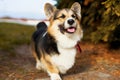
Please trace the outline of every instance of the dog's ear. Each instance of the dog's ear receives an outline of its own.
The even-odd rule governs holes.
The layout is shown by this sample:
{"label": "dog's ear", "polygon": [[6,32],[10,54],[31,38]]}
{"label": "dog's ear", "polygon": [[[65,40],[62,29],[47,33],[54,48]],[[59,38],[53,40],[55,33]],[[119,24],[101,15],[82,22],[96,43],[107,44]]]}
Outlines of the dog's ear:
{"label": "dog's ear", "polygon": [[46,15],[49,20],[52,15],[53,17],[53,14],[56,9],[57,8],[49,3],[46,3],[44,7],[44,10]]}
{"label": "dog's ear", "polygon": [[79,17],[80,19],[81,17],[81,7],[79,3],[77,2],[73,3],[73,5],[71,6],[71,10],[73,10]]}

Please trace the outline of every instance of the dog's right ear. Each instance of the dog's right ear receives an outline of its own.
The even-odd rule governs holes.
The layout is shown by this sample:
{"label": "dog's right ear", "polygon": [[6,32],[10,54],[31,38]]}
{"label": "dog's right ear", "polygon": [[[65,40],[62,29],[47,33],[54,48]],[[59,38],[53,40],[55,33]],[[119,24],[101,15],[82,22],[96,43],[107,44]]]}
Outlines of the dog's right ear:
{"label": "dog's right ear", "polygon": [[73,5],[71,7],[71,8],[79,17],[81,20],[81,5],[77,2],[73,3]]}
{"label": "dog's right ear", "polygon": [[52,15],[53,17],[53,14],[56,9],[57,8],[49,3],[46,3],[44,7],[44,10],[46,15],[49,20]]}

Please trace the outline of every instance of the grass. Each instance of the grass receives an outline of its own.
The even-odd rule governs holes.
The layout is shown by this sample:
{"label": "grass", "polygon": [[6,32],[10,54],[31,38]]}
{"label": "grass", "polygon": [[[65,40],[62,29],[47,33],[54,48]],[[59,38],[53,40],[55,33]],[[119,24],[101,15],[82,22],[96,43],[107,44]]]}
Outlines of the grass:
{"label": "grass", "polygon": [[35,31],[35,28],[32,26],[23,25],[10,23],[0,23],[0,50],[9,51],[11,50],[16,46],[24,44],[29,44],[30,42],[32,33]]}

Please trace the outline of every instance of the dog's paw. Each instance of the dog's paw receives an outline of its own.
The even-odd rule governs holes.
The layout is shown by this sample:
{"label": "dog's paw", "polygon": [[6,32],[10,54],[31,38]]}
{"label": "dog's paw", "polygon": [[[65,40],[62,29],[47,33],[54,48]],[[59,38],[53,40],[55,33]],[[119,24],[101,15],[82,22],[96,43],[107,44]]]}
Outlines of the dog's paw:
{"label": "dog's paw", "polygon": [[38,70],[42,70],[42,64],[39,62],[36,63],[36,67]]}
{"label": "dog's paw", "polygon": [[59,66],[59,69],[60,73],[65,74],[66,73],[68,69],[66,69],[66,68],[61,66],[60,68]]}
{"label": "dog's paw", "polygon": [[54,73],[50,75],[50,77],[51,79],[49,80],[62,80],[59,74],[56,74]]}

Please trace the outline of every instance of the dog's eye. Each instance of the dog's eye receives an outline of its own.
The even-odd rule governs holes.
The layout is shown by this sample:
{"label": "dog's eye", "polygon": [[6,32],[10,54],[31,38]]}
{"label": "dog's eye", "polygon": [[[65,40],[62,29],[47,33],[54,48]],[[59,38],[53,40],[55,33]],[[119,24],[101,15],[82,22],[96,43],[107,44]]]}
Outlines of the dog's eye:
{"label": "dog's eye", "polygon": [[60,17],[61,18],[65,18],[66,17],[63,13]]}
{"label": "dog's eye", "polygon": [[73,14],[72,17],[75,18],[77,17]]}

